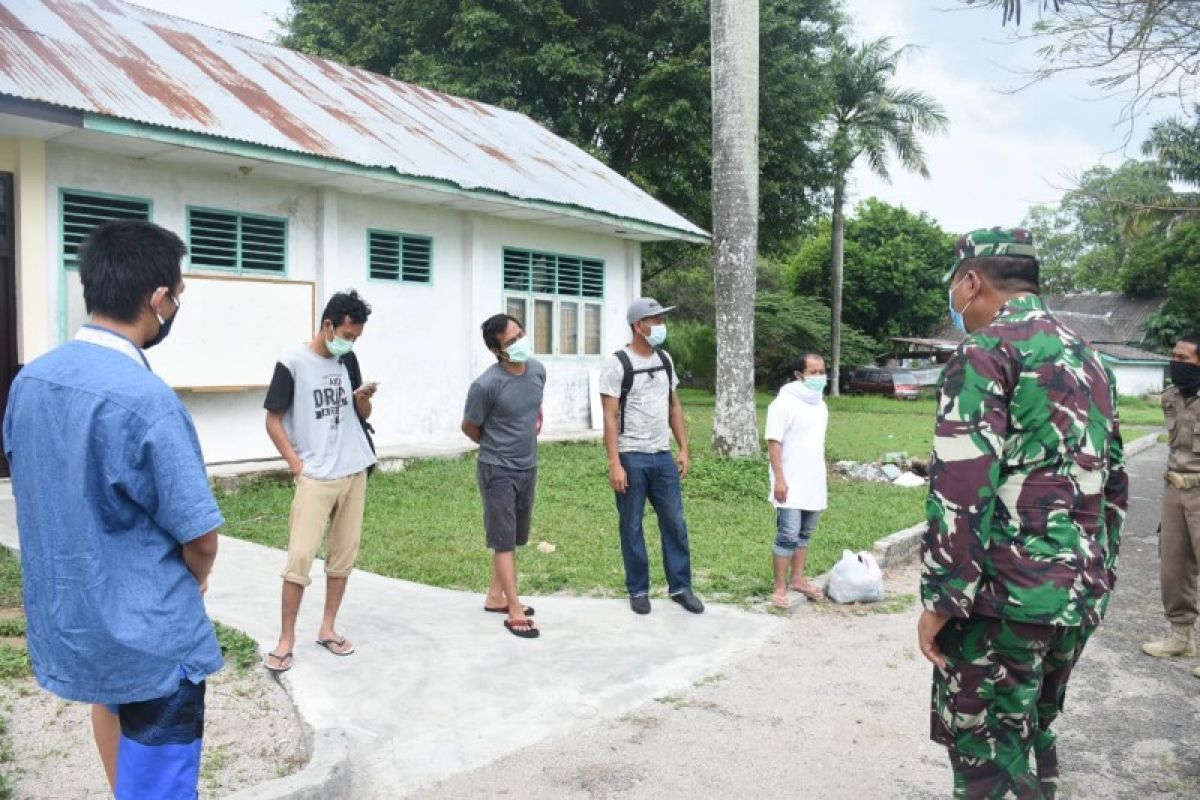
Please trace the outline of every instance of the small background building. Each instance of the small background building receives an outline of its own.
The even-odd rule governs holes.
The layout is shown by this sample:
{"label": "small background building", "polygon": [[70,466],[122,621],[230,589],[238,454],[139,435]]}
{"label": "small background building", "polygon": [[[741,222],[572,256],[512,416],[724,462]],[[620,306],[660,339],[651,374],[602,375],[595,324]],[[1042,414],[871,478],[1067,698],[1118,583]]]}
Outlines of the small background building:
{"label": "small background building", "polygon": [[1164,387],[1169,358],[1146,349],[1146,321],[1162,308],[1166,298],[1157,297],[1140,298],[1113,292],[1087,294],[1083,293],[1044,297],[1047,306],[1061,322],[1086,341],[1103,356],[1115,375],[1120,394],[1132,396],[1161,392]]}
{"label": "small background building", "polygon": [[[1146,321],[1161,309],[1165,301],[1162,297],[1136,298],[1116,292],[1044,296],[1045,303],[1057,319],[1090,344],[1102,356],[1113,371],[1121,394],[1135,396],[1163,391],[1169,358],[1146,349]],[[892,337],[893,353],[887,364],[908,367],[920,378],[923,385],[935,382],[940,369],[958,347],[963,337],[947,321],[931,338]]]}
{"label": "small background building", "polygon": [[379,447],[456,441],[466,387],[492,360],[478,333],[481,320],[505,310],[523,319],[547,368],[546,431],[588,428],[596,371],[604,356],[628,340],[624,311],[641,287],[641,243],[658,240],[707,241],[707,234],[593,158],[520,114],[436,92],[115,0],[0,0],[0,404],[16,368],[71,337],[85,316],[76,266],[78,246],[94,224],[121,216],[149,219],[177,232],[190,247],[181,315],[170,339],[150,353],[152,363],[192,410],[209,463],[259,459],[276,455],[263,430],[262,394],[279,351],[310,338],[324,300],[335,290],[355,286],[375,309],[358,349],[367,379],[381,381],[374,421]]}

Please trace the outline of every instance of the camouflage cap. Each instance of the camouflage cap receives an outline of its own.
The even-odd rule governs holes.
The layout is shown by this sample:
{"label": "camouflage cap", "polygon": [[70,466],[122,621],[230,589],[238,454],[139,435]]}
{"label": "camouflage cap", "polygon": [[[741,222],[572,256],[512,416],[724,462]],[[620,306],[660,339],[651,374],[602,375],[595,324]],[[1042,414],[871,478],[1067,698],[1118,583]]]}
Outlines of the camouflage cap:
{"label": "camouflage cap", "polygon": [[970,259],[991,256],[1009,256],[1037,258],[1032,232],[1022,228],[1002,228],[997,226],[990,229],[980,229],[974,230],[960,237],[955,244],[955,259],[949,270],[943,277],[943,282],[949,282],[962,262]]}

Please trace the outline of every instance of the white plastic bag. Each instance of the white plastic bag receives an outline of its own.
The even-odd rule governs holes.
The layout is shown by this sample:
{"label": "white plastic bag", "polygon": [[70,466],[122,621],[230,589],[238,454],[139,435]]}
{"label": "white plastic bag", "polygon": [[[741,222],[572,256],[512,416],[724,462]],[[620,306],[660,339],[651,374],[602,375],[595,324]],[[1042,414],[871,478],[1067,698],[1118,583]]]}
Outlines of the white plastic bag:
{"label": "white plastic bag", "polygon": [[845,604],[859,602],[872,602],[884,600],[883,575],[878,563],[870,553],[862,552],[857,554],[844,549],[842,558],[832,569],[826,593],[833,601]]}

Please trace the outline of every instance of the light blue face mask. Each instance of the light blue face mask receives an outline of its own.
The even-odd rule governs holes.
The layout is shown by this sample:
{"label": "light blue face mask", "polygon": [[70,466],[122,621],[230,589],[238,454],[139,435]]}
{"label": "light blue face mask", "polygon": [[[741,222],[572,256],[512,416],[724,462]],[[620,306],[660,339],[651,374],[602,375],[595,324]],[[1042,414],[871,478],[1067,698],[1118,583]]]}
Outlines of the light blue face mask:
{"label": "light blue face mask", "polygon": [[326,345],[330,353],[336,358],[340,358],[351,352],[353,348],[353,342],[342,338],[335,335],[331,341],[327,341]]}
{"label": "light blue face mask", "polygon": [[823,393],[827,384],[827,376],[823,375],[806,377],[803,382],[805,387],[817,393]]}
{"label": "light blue face mask", "polygon": [[532,356],[532,349],[531,342],[528,336],[524,336],[506,348],[505,352],[512,363],[524,363]]}
{"label": "light blue face mask", "polygon": [[966,280],[965,274],[961,280],[948,289],[948,302],[950,315],[952,322],[957,330],[965,336],[968,332],[965,325],[964,313],[970,305],[974,298],[965,305],[961,312],[954,308],[953,294],[954,290]]}
{"label": "light blue face mask", "polygon": [[660,345],[666,340],[667,334],[667,326],[664,324],[652,325],[650,333],[647,337],[647,341],[652,347],[656,347]]}

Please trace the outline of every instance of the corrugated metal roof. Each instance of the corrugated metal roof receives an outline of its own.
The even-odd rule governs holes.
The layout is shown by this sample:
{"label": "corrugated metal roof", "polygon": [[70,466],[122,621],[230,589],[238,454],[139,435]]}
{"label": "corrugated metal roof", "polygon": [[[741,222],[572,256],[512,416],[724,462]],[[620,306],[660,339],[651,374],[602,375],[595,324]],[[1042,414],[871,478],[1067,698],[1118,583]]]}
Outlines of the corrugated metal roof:
{"label": "corrugated metal roof", "polygon": [[0,93],[122,119],[323,157],[368,167],[392,168],[402,175],[444,181],[467,190],[487,190],[523,200],[543,201],[646,223],[695,237],[706,233],[591,156],[520,114],[437,92],[115,0],[0,0]]}

